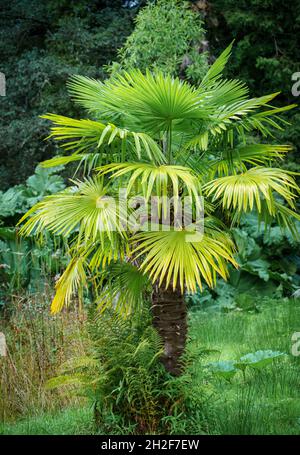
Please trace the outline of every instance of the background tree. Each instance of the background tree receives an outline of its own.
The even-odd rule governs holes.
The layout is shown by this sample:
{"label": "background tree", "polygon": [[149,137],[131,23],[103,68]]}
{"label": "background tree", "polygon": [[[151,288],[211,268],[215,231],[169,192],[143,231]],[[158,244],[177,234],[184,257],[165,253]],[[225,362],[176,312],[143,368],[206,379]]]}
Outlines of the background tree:
{"label": "background tree", "polygon": [[179,76],[195,83],[200,82],[208,68],[207,60],[205,32],[201,15],[190,8],[190,3],[186,1],[173,0],[169,1],[163,0],[148,2],[146,6],[140,10],[134,20],[135,24],[134,30],[118,53],[118,63],[114,62],[111,68],[112,72],[123,69],[138,68],[144,72],[148,69],[153,70],[160,70],[174,76]]}
{"label": "background tree", "polygon": [[[232,77],[237,73],[241,79],[246,82],[249,87],[251,95],[268,91],[280,91],[281,93],[277,100],[279,106],[290,103],[298,102],[298,98],[294,97],[291,90],[294,83],[292,79],[293,73],[298,72],[300,67],[300,48],[298,43],[299,29],[300,3],[296,2],[292,8],[286,3],[276,0],[242,0],[238,2],[231,0],[214,0],[210,2],[197,2],[205,4],[206,8],[198,11],[204,13],[207,38],[210,44],[210,53],[217,55],[222,49],[222,41],[235,39],[235,46],[231,65],[226,68],[226,77]],[[291,169],[297,169],[293,163],[299,163],[298,154],[300,132],[299,128],[300,122],[299,109],[296,109],[287,114],[287,118],[291,120],[291,126],[287,126],[284,131],[277,133],[282,140],[293,144],[295,148],[290,155],[289,159],[284,165]]]}
{"label": "background tree", "polygon": [[82,74],[103,79],[107,76],[104,66],[116,57],[117,51],[133,28],[132,18],[137,10],[121,9],[122,1],[95,0],[70,2],[53,0],[41,2],[36,0],[14,0],[1,4],[0,13],[0,70],[6,75],[7,95],[0,100],[0,113],[2,133],[0,160],[0,189],[4,190],[15,184],[23,183],[33,172],[38,162],[55,154],[55,145],[52,141],[42,142],[47,135],[46,122],[38,117],[46,111],[57,109],[73,116],[83,112],[71,103],[64,89],[66,81],[71,74]]}

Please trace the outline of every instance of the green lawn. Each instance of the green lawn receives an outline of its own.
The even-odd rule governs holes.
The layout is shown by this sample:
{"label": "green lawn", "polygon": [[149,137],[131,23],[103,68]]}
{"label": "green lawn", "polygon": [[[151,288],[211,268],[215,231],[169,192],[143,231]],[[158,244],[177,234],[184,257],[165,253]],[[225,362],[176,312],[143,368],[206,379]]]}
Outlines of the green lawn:
{"label": "green lawn", "polygon": [[245,379],[240,372],[229,382],[222,379],[213,378],[216,421],[216,432],[223,434],[300,434],[300,396],[299,392],[300,378],[300,357],[291,356],[292,334],[300,330],[300,303],[293,300],[280,302],[274,301],[260,305],[260,313],[234,312],[226,314],[201,311],[194,314],[191,323],[191,334],[193,342],[200,344],[207,348],[220,350],[220,354],[213,354],[203,360],[202,365],[214,360],[234,360],[247,353],[268,349],[281,351],[288,354],[285,358],[279,359],[261,371],[248,370]]}

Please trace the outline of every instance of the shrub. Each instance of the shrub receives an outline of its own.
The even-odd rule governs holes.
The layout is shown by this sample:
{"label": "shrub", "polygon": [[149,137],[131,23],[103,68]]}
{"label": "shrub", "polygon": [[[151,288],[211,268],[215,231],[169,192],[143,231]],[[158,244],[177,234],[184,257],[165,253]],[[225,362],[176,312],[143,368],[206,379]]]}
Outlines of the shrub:
{"label": "shrub", "polygon": [[[147,69],[154,70],[158,69],[175,76],[180,75],[195,83],[200,82],[207,70],[207,55],[204,51],[206,45],[205,38],[205,33],[200,15],[191,10],[189,3],[176,0],[159,0],[154,3],[150,3],[139,12],[135,19],[135,28],[133,32],[127,39],[126,43],[119,53],[120,67],[124,69],[139,68],[143,73]],[[114,64],[112,70],[119,68],[118,64]]]}

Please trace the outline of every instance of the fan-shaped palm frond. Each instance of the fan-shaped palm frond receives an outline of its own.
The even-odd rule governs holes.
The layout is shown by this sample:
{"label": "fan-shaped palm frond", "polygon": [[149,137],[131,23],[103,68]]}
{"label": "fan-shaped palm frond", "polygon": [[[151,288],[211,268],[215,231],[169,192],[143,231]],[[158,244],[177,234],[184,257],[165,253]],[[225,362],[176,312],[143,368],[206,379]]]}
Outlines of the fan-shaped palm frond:
{"label": "fan-shaped palm frond", "polygon": [[144,131],[167,131],[171,121],[177,121],[208,118],[210,109],[202,107],[203,94],[199,93],[187,83],[168,75],[166,76],[159,72],[155,74],[148,72],[144,75],[139,70],[133,70],[103,83],[79,76],[74,76],[68,84],[71,94],[76,101],[90,110],[99,112],[102,117],[116,120],[117,124],[123,122],[130,125],[140,125]]}
{"label": "fan-shaped palm frond", "polygon": [[254,110],[266,105],[277,96],[280,92],[274,93],[257,98],[246,99],[235,101],[232,103],[224,104],[218,108],[216,112],[211,118],[212,124],[209,130],[213,135],[220,134],[232,121],[236,121],[247,115]]}
{"label": "fan-shaped palm frond", "polygon": [[178,161],[184,162],[184,165],[194,170],[199,176],[202,183],[206,182],[215,178],[237,173],[246,171],[250,165],[268,165],[273,161],[282,160],[288,151],[292,150],[292,147],[288,145],[262,144],[244,144],[242,143],[233,148],[220,146],[210,150],[210,153],[186,150],[181,150],[178,154]]}
{"label": "fan-shaped palm frond", "polygon": [[139,271],[139,269],[132,264],[127,262],[121,263],[113,263],[100,272],[98,286],[97,288],[99,292],[97,299],[98,307],[102,311],[109,307],[113,307],[118,313],[127,315],[140,310],[143,302],[144,296],[149,280],[147,276]]}
{"label": "fan-shaped palm frond", "polygon": [[156,162],[161,163],[165,161],[164,155],[155,141],[150,136],[145,133],[134,132],[124,128],[119,128],[110,123],[106,124],[97,121],[87,120],[78,120],[58,115],[48,114],[41,117],[53,122],[54,126],[51,129],[51,133],[48,137],[54,137],[56,140],[63,141],[62,147],[67,150],[75,150],[75,154],[64,157],[56,157],[43,163],[43,167],[56,166],[59,164],[66,164],[72,161],[83,160],[85,156],[81,153],[86,152],[96,153],[97,149],[101,148],[101,154],[104,145],[110,146],[114,144],[117,148],[117,162],[129,156],[134,156],[140,159],[143,156]]}
{"label": "fan-shaped palm frond", "polygon": [[124,261],[128,257],[130,253],[129,246],[127,241],[126,236],[116,235],[111,238],[105,237],[99,241],[87,245],[86,250],[88,257],[88,264],[91,272],[97,274],[101,270],[105,269],[111,262]]}
{"label": "fan-shaped palm frond", "polygon": [[21,229],[21,234],[29,235],[34,232],[36,233],[47,229],[57,234],[68,236],[78,228],[78,242],[80,243],[82,239],[93,241],[107,236],[111,238],[113,233],[117,232],[123,235],[122,225],[122,221],[126,222],[120,210],[123,206],[115,203],[115,199],[110,197],[100,178],[90,178],[80,182],[75,182],[76,185],[54,195],[49,196],[34,206],[20,221],[20,223],[29,218]]}
{"label": "fan-shaped palm frond", "polygon": [[202,238],[197,232],[192,237],[190,231],[184,230],[173,230],[167,231],[160,230],[158,231],[146,232],[137,234],[132,240],[137,246],[133,249],[133,256],[137,258],[142,257],[143,261],[140,266],[141,270],[145,273],[148,273],[153,282],[158,281],[160,286],[163,285],[167,288],[171,283],[175,290],[178,283],[183,294],[185,288],[190,292],[195,292],[197,284],[202,290],[202,279],[210,286],[214,286],[217,273],[225,279],[227,276],[227,262],[237,265],[233,257],[234,251],[233,244],[228,236],[215,229],[209,229],[209,233],[205,233]]}
{"label": "fan-shaped palm frond", "polygon": [[113,172],[110,178],[118,178],[129,173],[132,173],[127,185],[127,193],[131,193],[130,192],[135,183],[139,183],[146,197],[148,200],[154,189],[157,196],[169,196],[170,194],[168,190],[169,185],[172,184],[172,189],[171,194],[176,197],[179,195],[179,188],[184,186],[190,195],[194,194],[195,198],[199,196],[200,189],[200,185],[198,180],[191,169],[183,166],[169,165],[162,165],[158,166],[148,163],[119,163],[115,164],[111,164],[98,168],[100,175],[102,175]]}
{"label": "fan-shaped palm frond", "polygon": [[204,105],[206,103],[215,109],[224,109],[224,106],[228,105],[229,106],[247,99],[249,89],[244,83],[238,80],[232,80],[222,79],[214,84],[212,88],[206,91],[205,92]]}
{"label": "fan-shaped palm frond", "polygon": [[[206,121],[201,123],[199,131],[190,139],[185,143],[184,148],[189,149],[193,149],[197,148],[206,151],[210,147],[221,145],[229,145],[233,148],[235,136],[236,136],[245,143],[246,141],[246,134],[254,130],[258,130],[264,137],[273,136],[272,130],[276,129],[282,130],[281,124],[289,123],[282,119],[278,114],[294,108],[295,104],[279,108],[271,107],[267,103],[279,94],[275,93],[263,97],[243,100],[230,104],[225,104],[220,107],[216,107],[213,115],[211,115],[210,121]],[[254,113],[252,111],[265,106],[269,107],[267,110]]]}
{"label": "fan-shaped palm frond", "polygon": [[[257,112],[238,119],[235,121],[227,125],[225,129],[221,133],[219,140],[233,145],[233,139],[235,132],[244,142],[246,139],[246,135],[255,130],[259,132],[264,138],[269,137],[274,137],[274,130],[283,130],[283,126],[290,123],[278,115],[294,108],[297,104],[292,104],[281,108],[271,107],[269,105],[267,110]],[[215,138],[220,132],[213,127],[213,132]]]}
{"label": "fan-shaped palm frond", "polygon": [[151,196],[155,195],[163,200],[157,199],[158,211],[162,205],[165,215],[167,210],[167,197],[173,197],[175,202],[174,206],[176,209],[176,202],[179,196],[179,192],[182,188],[186,190],[190,198],[194,197],[194,202],[199,206],[202,204],[200,199],[201,189],[199,181],[190,168],[182,166],[170,165],[162,165],[158,166],[148,163],[120,163],[103,166],[99,168],[101,176],[112,172],[111,178],[117,178],[130,173],[131,175],[126,186],[127,195],[135,185],[141,190],[146,201],[147,202]]}
{"label": "fan-shaped palm frond", "polygon": [[241,171],[246,171],[247,169],[246,165],[259,165],[266,164],[275,159],[279,159],[282,160],[288,151],[289,151],[293,148],[288,145],[258,144],[250,144],[244,145],[242,144],[234,149],[226,149],[222,152],[220,157],[213,160],[207,165],[211,168],[210,172],[206,167],[206,172],[212,180],[216,174],[220,176]]}
{"label": "fan-shaped palm frond", "polygon": [[290,173],[277,168],[272,168],[256,167],[248,170],[241,174],[236,174],[216,179],[210,182],[205,185],[206,194],[213,197],[213,201],[221,199],[223,209],[236,209],[240,212],[254,209],[254,203],[259,213],[261,212],[262,200],[266,202],[268,210],[271,215],[275,215],[275,201],[273,191],[277,192],[281,196],[288,202],[291,207],[294,207],[294,203],[295,193],[299,192],[299,188]]}
{"label": "fan-shaped palm frond", "polygon": [[74,101],[91,112],[100,112],[102,104],[104,102],[102,92],[104,85],[104,83],[99,80],[79,75],[74,75],[70,77],[67,83],[68,90]]}

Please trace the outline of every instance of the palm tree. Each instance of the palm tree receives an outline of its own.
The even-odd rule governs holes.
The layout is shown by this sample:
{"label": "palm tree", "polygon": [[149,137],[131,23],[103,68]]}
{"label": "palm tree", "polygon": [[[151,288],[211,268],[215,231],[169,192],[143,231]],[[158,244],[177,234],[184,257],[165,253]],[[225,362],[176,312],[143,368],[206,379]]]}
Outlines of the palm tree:
{"label": "palm tree", "polygon": [[[292,147],[274,143],[274,133],[287,123],[279,115],[294,106],[276,108],[269,104],[278,93],[249,99],[247,86],[240,81],[222,79],[222,72],[231,52],[231,44],[211,66],[199,87],[192,87],[188,83],[159,72],[143,74],[135,69],[103,82],[80,76],[72,77],[67,86],[75,102],[84,107],[93,116],[93,120],[77,120],[58,115],[50,114],[43,116],[53,122],[51,136],[58,140],[67,153],[42,163],[46,167],[78,162],[77,172],[84,176],[79,180],[72,180],[70,187],[46,198],[34,206],[20,221],[26,221],[21,230],[22,235],[41,234],[45,229],[68,239],[70,262],[57,283],[56,294],[52,303],[52,313],[57,312],[70,303],[72,296],[92,284],[100,310],[110,305],[126,315],[139,310],[147,293],[151,293],[154,324],[162,338],[164,347],[162,362],[170,373],[176,375],[181,371],[180,358],[185,348],[187,333],[187,314],[184,298],[185,293],[194,293],[205,282],[213,288],[218,274],[225,280],[228,275],[228,264],[238,267],[234,258],[235,247],[230,235],[230,227],[239,222],[243,213],[254,211],[266,227],[274,222],[296,234],[294,220],[300,217],[295,211],[295,198],[300,191],[291,172],[275,167]],[[203,236],[197,229],[191,237],[191,227],[175,224],[178,207],[175,202],[171,209],[169,229],[164,223],[168,209],[166,197],[188,197],[191,202],[190,210],[192,227],[204,224]],[[127,223],[123,200],[130,196],[144,197],[145,205],[141,211],[141,204],[128,210],[135,220],[141,212],[145,224]],[[156,224],[150,224],[148,207],[156,196]],[[201,195],[204,199],[203,219],[195,218]],[[265,142],[269,136],[273,143]]]}

